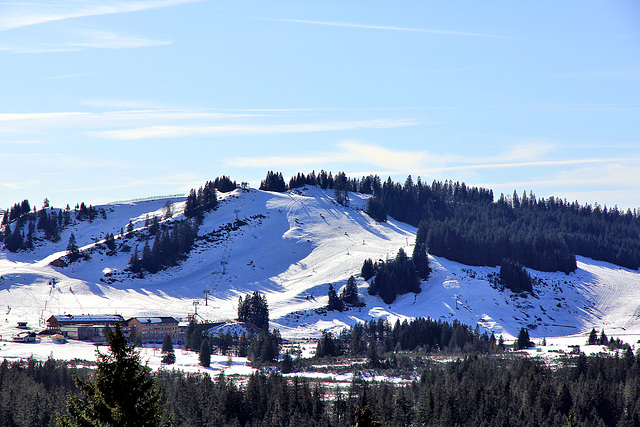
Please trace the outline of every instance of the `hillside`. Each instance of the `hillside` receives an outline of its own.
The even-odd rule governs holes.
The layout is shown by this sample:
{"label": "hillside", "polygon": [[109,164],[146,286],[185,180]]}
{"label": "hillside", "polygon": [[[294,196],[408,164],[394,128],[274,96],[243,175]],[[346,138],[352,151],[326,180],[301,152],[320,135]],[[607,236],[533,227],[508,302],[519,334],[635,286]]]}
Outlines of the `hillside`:
{"label": "hillside", "polygon": [[[516,295],[491,283],[498,271],[497,267],[470,267],[439,257],[429,256],[433,273],[422,285],[422,293],[402,295],[390,306],[366,292],[367,284],[358,278],[359,292],[366,306],[340,313],[324,311],[330,283],[339,291],[350,275],[358,275],[364,259],[391,259],[402,246],[409,255],[418,229],[390,218],[386,223],[376,223],[362,210],[369,196],[350,192],[350,206],[346,208],[334,202],[334,191],[309,186],[280,194],[255,190],[220,193],[219,208],[204,215],[194,248],[181,264],[140,279],[125,271],[132,253],[120,250],[125,245],[143,250],[145,217],[162,216],[168,200],[172,205],[173,217],[169,221],[182,219],[185,198],[162,199],[102,206],[107,216],[90,221],[76,221],[63,230],[57,243],[41,240],[30,251],[0,252],[0,298],[4,321],[0,323],[0,335],[7,337],[14,333],[16,321],[26,321],[33,327],[44,327],[44,321],[52,314],[94,314],[119,313],[125,317],[136,316],[165,315],[182,318],[195,311],[204,319],[229,320],[236,317],[238,296],[255,290],[265,293],[270,307],[271,327],[278,327],[284,337],[317,337],[321,331],[378,318],[394,320],[420,316],[449,321],[456,320],[513,338],[523,326],[529,328],[532,337],[547,337],[586,333],[593,327],[624,339],[625,334],[640,333],[640,311],[637,300],[640,289],[640,272],[581,257],[577,258],[577,270],[569,274],[529,271],[539,281],[532,294]],[[49,264],[63,255],[72,232],[81,250],[93,249],[90,260],[79,260],[66,267],[54,267]],[[119,250],[112,256],[95,245],[109,233],[114,233]],[[119,236],[131,221],[135,231],[133,237]]]}

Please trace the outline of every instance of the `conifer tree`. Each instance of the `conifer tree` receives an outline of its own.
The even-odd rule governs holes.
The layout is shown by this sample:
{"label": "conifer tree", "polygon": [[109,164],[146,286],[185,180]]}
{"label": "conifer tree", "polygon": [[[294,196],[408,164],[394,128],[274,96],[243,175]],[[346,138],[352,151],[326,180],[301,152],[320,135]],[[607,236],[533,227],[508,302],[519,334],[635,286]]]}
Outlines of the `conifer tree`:
{"label": "conifer tree", "polygon": [[76,374],[74,378],[81,395],[67,395],[67,414],[57,416],[58,427],[83,426],[119,426],[126,427],[173,426],[173,415],[169,416],[166,422],[162,423],[164,411],[161,401],[161,393],[148,367],[141,364],[140,357],[133,344],[129,343],[118,323],[113,331],[108,331],[107,338],[110,353],[104,354],[97,350],[96,374],[93,379],[81,380]]}
{"label": "conifer tree", "polygon": [[412,256],[412,260],[416,268],[416,270],[420,278],[424,280],[428,279],[431,272],[428,259],[427,250],[425,244],[417,241],[416,238],[416,242]]}
{"label": "conifer tree", "polygon": [[171,335],[167,334],[163,340],[162,349],[162,355],[163,353],[162,362],[164,364],[171,364],[175,363],[176,359],[175,353],[172,340]]}
{"label": "conifer tree", "polygon": [[532,342],[530,341],[530,337],[527,329],[523,327],[520,331],[517,338],[516,342],[514,344],[514,350],[526,349],[532,346]]}
{"label": "conifer tree", "polygon": [[78,246],[77,245],[75,236],[72,232],[71,234],[67,246],[68,256],[71,261],[74,261],[79,258],[80,255]]}
{"label": "conifer tree", "polygon": [[345,173],[343,172],[338,172],[334,180],[334,190],[335,200],[340,204],[344,206],[349,206],[349,183]]}
{"label": "conifer tree", "polygon": [[201,344],[199,357],[200,363],[203,367],[208,367],[210,366],[211,354],[211,347],[210,343],[208,339],[204,339]]}
{"label": "conifer tree", "polygon": [[332,284],[329,285],[327,310],[332,310],[343,311],[344,307],[343,300],[339,299]]}
{"label": "conifer tree", "polygon": [[386,222],[387,218],[387,214],[384,207],[383,203],[376,197],[372,197],[367,200],[366,213],[377,222]]}
{"label": "conifer tree", "polygon": [[140,272],[142,268],[141,263],[139,256],[138,250],[138,246],[136,246],[134,250],[134,252],[129,262],[129,264],[130,268],[133,273],[138,273]]}
{"label": "conifer tree", "polygon": [[349,278],[345,287],[340,296],[340,298],[344,303],[352,305],[358,305],[359,301],[358,294],[358,290],[354,276],[352,274]]}
{"label": "conifer tree", "polygon": [[372,277],[375,275],[375,271],[373,262],[370,258],[365,260],[361,269],[361,275],[365,281],[367,281]]}
{"label": "conifer tree", "polygon": [[252,323],[260,329],[268,327],[269,321],[269,311],[266,296],[256,291],[253,294],[247,295],[244,300],[239,296],[238,309],[238,321]]}

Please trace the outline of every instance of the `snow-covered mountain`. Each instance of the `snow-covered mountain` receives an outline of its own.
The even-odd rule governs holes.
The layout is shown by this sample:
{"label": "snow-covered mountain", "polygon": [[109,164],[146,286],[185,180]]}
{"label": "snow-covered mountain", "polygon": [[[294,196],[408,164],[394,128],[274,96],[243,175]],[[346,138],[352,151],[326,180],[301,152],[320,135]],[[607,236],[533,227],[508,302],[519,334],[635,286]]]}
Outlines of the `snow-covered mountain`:
{"label": "snow-covered mountain", "polygon": [[[335,203],[333,191],[310,187],[283,193],[237,190],[221,195],[217,210],[206,214],[198,232],[199,238],[187,259],[178,266],[139,278],[125,271],[134,248],[143,249],[144,238],[119,236],[131,221],[139,237],[144,235],[145,217],[164,216],[167,200],[172,204],[173,217],[164,221],[182,219],[185,198],[162,199],[102,206],[107,218],[76,222],[64,229],[59,242],[40,241],[32,251],[14,253],[0,252],[0,329],[0,335],[7,337],[13,332],[17,321],[27,321],[32,327],[43,326],[51,314],[121,314],[125,316],[169,316],[183,318],[197,310],[198,315],[208,320],[228,320],[236,317],[238,297],[252,291],[266,293],[270,311],[271,327],[278,327],[284,337],[313,337],[325,330],[379,318],[394,320],[421,316],[460,322],[513,338],[523,326],[529,328],[531,337],[547,337],[577,334],[604,328],[608,335],[622,338],[640,333],[640,272],[579,257],[577,270],[571,274],[528,271],[540,281],[533,294],[516,295],[491,283],[499,268],[489,267],[470,267],[438,257],[430,257],[433,274],[422,285],[422,293],[401,295],[392,305],[386,305],[379,297],[367,295],[367,284],[358,277],[358,284],[365,306],[341,312],[326,312],[327,294],[330,283],[339,291],[350,276],[359,274],[364,259],[392,259],[401,247],[411,255],[416,229],[391,218],[385,223],[376,223],[363,210],[368,196],[351,193],[349,208]],[[53,267],[50,263],[64,255],[72,232],[82,250],[93,249],[90,260],[77,261],[66,267]],[[109,233],[114,233],[119,251],[114,255],[107,255],[107,249],[95,247]]]}

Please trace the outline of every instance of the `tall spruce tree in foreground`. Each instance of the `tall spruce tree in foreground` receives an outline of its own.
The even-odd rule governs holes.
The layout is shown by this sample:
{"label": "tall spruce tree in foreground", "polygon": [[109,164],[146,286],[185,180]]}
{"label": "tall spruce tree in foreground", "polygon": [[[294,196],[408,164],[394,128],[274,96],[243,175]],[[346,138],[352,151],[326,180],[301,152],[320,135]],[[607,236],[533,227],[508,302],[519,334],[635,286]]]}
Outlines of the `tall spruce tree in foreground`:
{"label": "tall spruce tree in foreground", "polygon": [[58,427],[79,426],[119,426],[124,427],[173,426],[173,413],[163,425],[164,408],[161,404],[161,392],[152,376],[148,367],[141,364],[139,354],[135,349],[135,345],[128,342],[120,326],[116,323],[114,332],[108,331],[107,338],[110,353],[104,354],[97,350],[96,372],[95,377],[82,380],[76,374],[74,378],[81,395],[67,395],[67,414],[57,416]]}

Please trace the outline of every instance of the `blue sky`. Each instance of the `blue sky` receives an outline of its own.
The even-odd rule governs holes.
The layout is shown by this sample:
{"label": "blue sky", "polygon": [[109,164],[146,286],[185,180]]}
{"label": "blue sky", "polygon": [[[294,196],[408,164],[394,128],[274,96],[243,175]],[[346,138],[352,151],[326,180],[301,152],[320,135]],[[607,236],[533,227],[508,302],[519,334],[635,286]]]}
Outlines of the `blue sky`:
{"label": "blue sky", "polygon": [[322,169],[358,176],[374,173],[403,182],[408,174],[427,182],[450,179],[493,189],[495,194],[531,191],[538,197],[552,196],[626,209],[640,208],[640,5],[635,1],[446,2],[438,1],[236,1],[142,0],[52,1],[0,2],[0,207],[5,208],[26,198],[38,208],[47,196],[55,207],[83,201],[94,204],[147,196],[183,193],[223,174],[257,186],[268,170],[280,171],[285,176]]}

